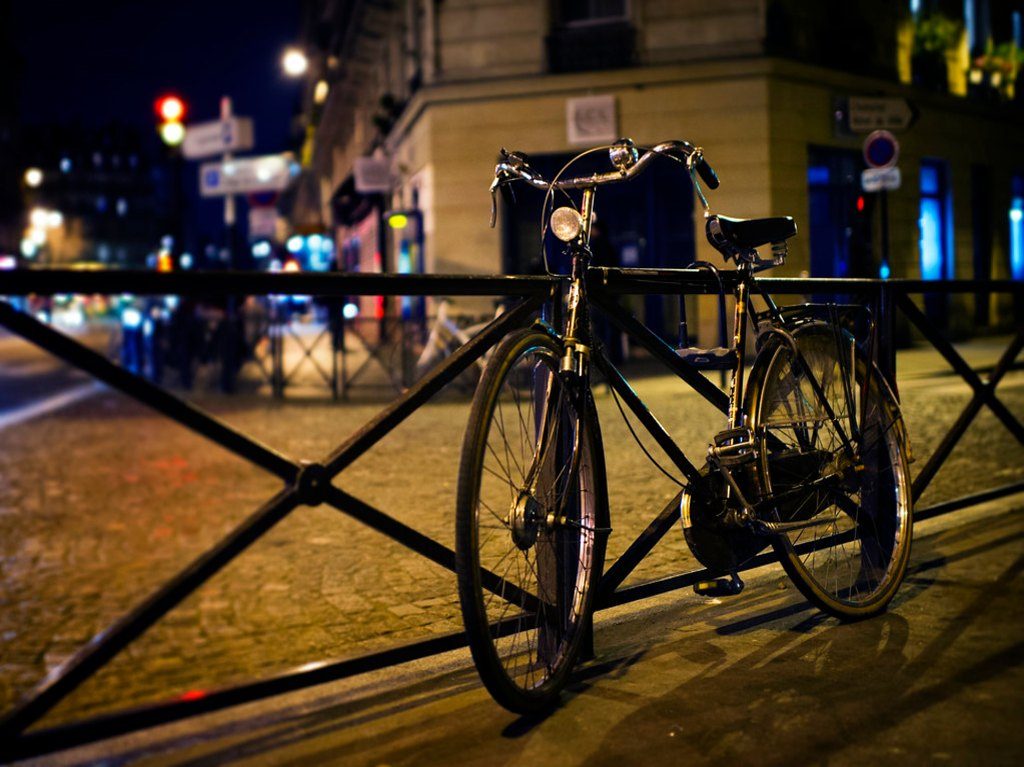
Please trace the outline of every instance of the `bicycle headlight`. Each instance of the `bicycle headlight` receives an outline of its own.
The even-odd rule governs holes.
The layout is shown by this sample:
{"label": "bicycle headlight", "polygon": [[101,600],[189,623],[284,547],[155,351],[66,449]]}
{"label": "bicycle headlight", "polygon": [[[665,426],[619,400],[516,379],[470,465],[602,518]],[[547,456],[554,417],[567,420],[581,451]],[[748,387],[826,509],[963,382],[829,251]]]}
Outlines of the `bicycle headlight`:
{"label": "bicycle headlight", "polygon": [[582,218],[578,211],[570,207],[560,207],[553,212],[550,219],[551,229],[555,236],[564,242],[570,242],[576,239],[579,235],[582,229]]}

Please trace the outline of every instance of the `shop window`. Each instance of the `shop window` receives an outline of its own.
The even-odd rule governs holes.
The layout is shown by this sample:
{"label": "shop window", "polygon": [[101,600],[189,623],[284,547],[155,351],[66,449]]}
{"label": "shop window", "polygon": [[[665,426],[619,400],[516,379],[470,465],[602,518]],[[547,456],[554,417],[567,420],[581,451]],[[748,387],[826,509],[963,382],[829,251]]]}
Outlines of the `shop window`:
{"label": "shop window", "polygon": [[1011,202],[1009,210],[1009,245],[1010,269],[1012,278],[1016,280],[1024,280],[1024,175],[1016,175],[1013,180]]}
{"label": "shop window", "polygon": [[947,164],[940,160],[922,160],[920,171],[919,241],[921,277],[926,280],[950,279],[953,275],[953,262],[950,200],[948,191]]}

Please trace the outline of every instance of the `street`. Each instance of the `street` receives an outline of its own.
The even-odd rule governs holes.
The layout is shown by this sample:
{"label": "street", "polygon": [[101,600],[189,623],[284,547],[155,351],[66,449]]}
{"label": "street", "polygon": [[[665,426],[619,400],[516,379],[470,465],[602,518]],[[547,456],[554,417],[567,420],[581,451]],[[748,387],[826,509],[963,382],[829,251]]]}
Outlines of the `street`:
{"label": "street", "polygon": [[[272,477],[119,395],[104,390],[48,414],[7,426],[0,461],[0,704],[6,709],[40,677],[228,531],[280,487]],[[986,515],[971,511],[927,524],[915,546],[912,573],[892,615],[847,630],[809,610],[775,567],[754,576],[747,591],[730,603],[708,604],[688,590],[615,610],[598,623],[599,662],[582,680],[558,716],[582,727],[580,713],[643,696],[635,717],[607,725],[664,728],[698,726],[705,742],[731,719],[706,716],[698,701],[708,697],[729,709],[743,707],[749,669],[776,710],[761,723],[764,728],[832,693],[829,680],[852,680],[865,670],[858,689],[873,700],[891,697],[885,679],[928,686],[976,673],[961,665],[932,678],[940,644],[956,634],[956,609],[989,613],[1001,628],[990,652],[1008,666],[1020,661],[1021,612],[1012,595],[1021,552],[1019,496]],[[44,720],[48,724],[269,675],[307,662],[353,656],[461,628],[453,575],[327,507],[300,508],[158,624]],[[450,547],[459,449],[468,409],[465,399],[443,398],[426,406],[338,478],[337,485]],[[493,737],[512,721],[480,689],[465,653],[455,653],[444,676],[331,702],[358,723],[365,712],[375,724],[367,731],[341,728],[340,740],[319,734],[322,711],[302,720],[300,741],[334,743],[333,761],[368,763],[421,763],[414,753],[390,752],[381,745],[396,722],[380,712],[423,711],[464,718],[466,706],[485,712],[473,727]],[[292,456],[319,459],[379,410],[380,402],[336,404],[320,399],[275,401],[254,392],[236,396],[202,393],[195,400],[224,420]],[[633,443],[607,391],[596,392],[606,446],[613,525],[608,561],[619,555],[674,492]],[[916,348],[899,356],[900,388],[918,468],[969,399],[970,389],[931,351]],[[984,409],[918,505],[923,506],[1024,478],[1024,448]],[[721,417],[698,396],[667,376],[637,378],[636,389],[690,456],[700,456]],[[631,578],[632,583],[694,568],[681,536],[672,531]],[[983,669],[995,692],[983,690],[1000,713],[1019,709],[1021,686]],[[997,391],[1012,412],[1024,414],[1024,371],[1008,373]],[[77,380],[24,348],[12,358],[44,379]],[[971,364],[985,366],[996,360],[1009,339],[986,339],[963,350]],[[957,582],[979,583],[978,608],[951,599]],[[748,732],[719,756],[749,756]],[[797,664],[777,680],[766,672],[779,657]],[[633,658],[654,658],[655,664],[632,674]],[[796,699],[789,694],[793,674],[806,679]],[[823,729],[810,711],[800,732]],[[921,697],[905,698],[908,717],[921,706]],[[401,682],[411,671],[400,669],[380,677]],[[821,732],[824,753],[841,736]],[[8,387],[12,368],[5,368],[4,395],[30,386]],[[658,667],[683,665],[683,680]],[[577,753],[565,756],[566,765],[586,761]],[[655,710],[675,711],[673,725]],[[372,683],[356,679],[345,690]],[[433,661],[416,666],[434,673]],[[969,530],[960,520],[978,517]]]}

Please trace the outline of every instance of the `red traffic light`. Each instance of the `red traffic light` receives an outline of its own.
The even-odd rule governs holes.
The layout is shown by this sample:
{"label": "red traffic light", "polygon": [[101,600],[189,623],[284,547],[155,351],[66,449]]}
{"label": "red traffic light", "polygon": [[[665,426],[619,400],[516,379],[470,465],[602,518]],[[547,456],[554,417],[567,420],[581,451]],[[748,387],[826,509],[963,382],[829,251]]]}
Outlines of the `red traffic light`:
{"label": "red traffic light", "polygon": [[159,98],[155,104],[155,110],[160,119],[169,122],[179,122],[183,119],[185,112],[185,104],[182,99],[174,95],[166,95]]}

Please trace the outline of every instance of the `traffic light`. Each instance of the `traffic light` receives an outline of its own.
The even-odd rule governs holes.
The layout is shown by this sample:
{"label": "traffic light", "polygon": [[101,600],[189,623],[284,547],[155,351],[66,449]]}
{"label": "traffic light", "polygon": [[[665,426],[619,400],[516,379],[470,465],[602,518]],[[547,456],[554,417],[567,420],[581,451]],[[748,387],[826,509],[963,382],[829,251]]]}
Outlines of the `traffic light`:
{"label": "traffic light", "polygon": [[168,146],[175,147],[181,144],[185,135],[185,129],[183,122],[186,111],[185,102],[179,97],[173,94],[166,94],[157,99],[155,103],[155,110],[159,120],[158,131],[161,138]]}

